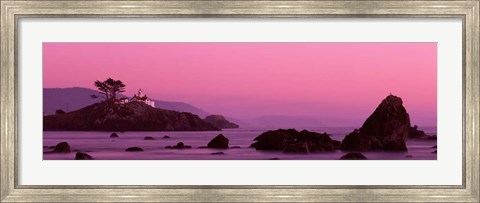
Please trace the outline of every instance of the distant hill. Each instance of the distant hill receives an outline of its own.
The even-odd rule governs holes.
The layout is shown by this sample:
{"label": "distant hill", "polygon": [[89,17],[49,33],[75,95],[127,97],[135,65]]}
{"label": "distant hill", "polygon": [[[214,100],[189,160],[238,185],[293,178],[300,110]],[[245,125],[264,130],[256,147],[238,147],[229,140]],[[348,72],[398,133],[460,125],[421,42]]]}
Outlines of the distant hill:
{"label": "distant hill", "polygon": [[140,102],[132,102],[125,104],[114,104],[110,102],[99,102],[72,112],[44,116],[43,121],[43,127],[45,131],[201,131],[220,130],[192,113],[180,112],[155,108]]}
{"label": "distant hill", "polygon": [[[102,95],[97,91],[92,89],[77,87],[70,88],[43,88],[43,113],[49,115],[54,114],[57,109],[61,109],[67,112],[77,110],[86,106],[103,101],[104,99],[100,97],[98,98],[91,98],[91,95]],[[173,102],[167,101],[155,100],[155,107],[163,109],[176,111],[181,112],[189,112],[197,115],[203,118],[211,114],[193,106],[189,104],[181,102]],[[124,97],[124,95],[120,95],[117,97]]]}

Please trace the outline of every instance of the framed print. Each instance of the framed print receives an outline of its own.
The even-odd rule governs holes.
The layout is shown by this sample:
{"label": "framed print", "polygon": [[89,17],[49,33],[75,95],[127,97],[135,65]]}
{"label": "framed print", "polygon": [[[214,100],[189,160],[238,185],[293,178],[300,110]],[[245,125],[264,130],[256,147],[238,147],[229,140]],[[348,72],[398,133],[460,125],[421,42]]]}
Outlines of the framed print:
{"label": "framed print", "polygon": [[360,202],[451,201],[476,202],[480,201],[479,178],[479,1],[124,1],[5,1],[1,0],[1,202],[243,202],[269,201]]}

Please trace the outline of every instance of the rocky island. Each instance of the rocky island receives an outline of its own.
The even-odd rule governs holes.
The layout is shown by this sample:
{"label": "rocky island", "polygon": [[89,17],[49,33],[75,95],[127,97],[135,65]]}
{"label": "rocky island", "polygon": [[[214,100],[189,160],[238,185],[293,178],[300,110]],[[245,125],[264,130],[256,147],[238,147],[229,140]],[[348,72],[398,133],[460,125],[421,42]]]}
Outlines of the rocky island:
{"label": "rocky island", "polygon": [[180,112],[155,108],[141,102],[131,102],[124,104],[118,104],[107,101],[96,103],[72,112],[44,116],[43,121],[43,125],[44,131],[216,131],[221,129],[203,120],[198,116],[194,114],[185,112]]}

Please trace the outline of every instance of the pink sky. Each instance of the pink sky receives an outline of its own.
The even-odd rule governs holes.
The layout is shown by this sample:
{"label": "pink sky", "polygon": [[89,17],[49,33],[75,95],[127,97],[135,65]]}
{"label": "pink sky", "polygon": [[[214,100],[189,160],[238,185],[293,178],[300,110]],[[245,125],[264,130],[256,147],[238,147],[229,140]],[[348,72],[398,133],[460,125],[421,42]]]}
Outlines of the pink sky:
{"label": "pink sky", "polygon": [[85,87],[94,89],[93,82],[110,77],[121,80],[127,85],[125,94],[131,96],[141,87],[150,98],[169,101],[182,101],[211,112],[241,119],[269,115],[288,115],[318,117],[328,122],[328,117],[340,118],[356,126],[361,124],[390,92],[402,98],[405,106],[410,115],[412,124],[423,126],[436,126],[437,80],[437,43],[43,43],[43,74],[45,88],[62,87]]}

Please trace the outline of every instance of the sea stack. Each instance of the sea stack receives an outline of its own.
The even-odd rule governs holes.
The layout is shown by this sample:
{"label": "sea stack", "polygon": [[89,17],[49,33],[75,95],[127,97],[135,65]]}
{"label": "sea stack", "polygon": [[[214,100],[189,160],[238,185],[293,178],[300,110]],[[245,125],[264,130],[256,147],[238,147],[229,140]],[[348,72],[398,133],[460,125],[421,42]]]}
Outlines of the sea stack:
{"label": "sea stack", "polygon": [[403,102],[401,98],[393,95],[388,95],[363,124],[361,128],[347,135],[342,142],[342,150],[363,151],[385,150],[388,151],[407,151],[406,143],[405,143],[408,137],[410,126],[410,120],[409,115],[403,105]]}

